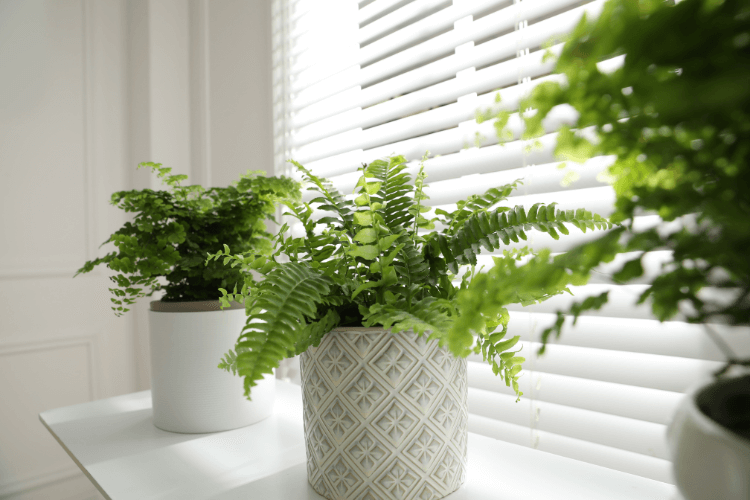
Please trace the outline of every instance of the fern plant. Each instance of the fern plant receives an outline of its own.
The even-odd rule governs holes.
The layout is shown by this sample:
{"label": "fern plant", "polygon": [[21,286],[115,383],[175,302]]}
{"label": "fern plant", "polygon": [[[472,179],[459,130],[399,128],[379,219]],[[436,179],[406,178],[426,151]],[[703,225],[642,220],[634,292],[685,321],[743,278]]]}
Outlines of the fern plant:
{"label": "fern plant", "polygon": [[231,186],[206,189],[198,185],[182,186],[188,176],[171,174],[171,168],[150,162],[140,164],[138,168],[150,168],[166,186],[167,190],[138,190],[120,191],[112,194],[111,203],[126,212],[135,214],[134,219],[126,223],[102,244],[113,243],[117,250],[102,257],[86,262],[76,275],[92,271],[98,265],[103,264],[116,273],[111,278],[115,286],[110,289],[115,315],[123,315],[139,297],[151,296],[155,291],[164,290],[163,302],[217,300],[219,293],[217,288],[231,286],[242,280],[239,271],[218,264],[203,266],[207,254],[222,249],[222,243],[231,243],[237,250],[271,253],[271,234],[266,232],[265,220],[273,216],[278,201],[284,199],[299,199],[299,184],[288,178],[265,177],[256,172],[248,172]]}
{"label": "fern plant", "polygon": [[[563,211],[550,204],[536,204],[529,208],[500,206],[521,182],[496,187],[458,202],[455,211],[431,210],[427,203],[424,167],[422,163],[413,182],[403,156],[394,156],[362,166],[353,199],[346,198],[327,180],[318,177],[298,163],[292,162],[316,196],[311,201],[287,203],[289,214],[298,220],[305,233],[302,237],[288,236],[286,224],[276,236],[276,250],[270,257],[251,252],[231,253],[229,245],[208,257],[206,264],[218,261],[241,272],[245,281],[240,290],[221,290],[225,306],[232,300],[244,303],[248,318],[234,349],[225,356],[219,367],[243,376],[246,397],[263,374],[270,373],[283,358],[295,356],[320,343],[323,336],[337,326],[381,326],[395,333],[409,330],[439,342],[458,357],[478,352],[519,396],[518,379],[524,357],[518,356],[518,336],[506,339],[509,315],[504,309],[487,314],[473,314],[473,305],[455,301],[459,291],[467,289],[471,282],[484,276],[477,267],[477,256],[481,251],[496,252],[505,244],[527,240],[527,231],[540,231],[556,239],[572,225],[582,231],[612,228],[607,220],[584,209]],[[568,290],[565,286],[520,286],[506,291],[516,303],[531,304]],[[506,250],[494,257],[495,266],[510,269],[532,253],[528,248]],[[266,277],[261,281],[254,280],[252,270]],[[315,218],[316,211],[326,211],[325,217]]]}

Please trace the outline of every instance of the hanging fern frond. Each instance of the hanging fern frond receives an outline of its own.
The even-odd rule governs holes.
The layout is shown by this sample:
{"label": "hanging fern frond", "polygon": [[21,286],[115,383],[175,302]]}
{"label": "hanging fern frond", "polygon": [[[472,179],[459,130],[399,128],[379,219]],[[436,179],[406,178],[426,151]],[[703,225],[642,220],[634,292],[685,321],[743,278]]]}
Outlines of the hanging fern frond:
{"label": "hanging fern frond", "polygon": [[507,200],[508,196],[523,182],[519,179],[512,183],[497,187],[490,188],[483,195],[471,195],[465,200],[458,201],[456,210],[452,212],[447,212],[441,209],[435,211],[437,215],[444,216],[444,224],[449,227],[445,230],[445,234],[454,234],[457,229],[461,227],[466,220],[482,212],[487,212],[498,203]]}
{"label": "hanging fern frond", "polygon": [[296,342],[294,355],[298,355],[303,353],[311,346],[317,347],[325,334],[326,334],[338,326],[340,319],[339,315],[335,309],[329,309],[324,316],[320,320],[312,322],[299,329],[299,334]]}
{"label": "hanging fern frond", "polygon": [[528,240],[525,232],[532,229],[548,234],[555,239],[559,239],[559,232],[568,236],[569,232],[565,224],[571,224],[585,233],[588,229],[609,229],[614,226],[606,219],[583,209],[571,210],[555,210],[556,202],[548,205],[537,203],[531,207],[528,212],[520,204],[511,209],[501,207],[492,212],[479,212],[465,220],[461,227],[452,236],[438,235],[434,236],[433,250],[439,250],[445,258],[448,269],[457,274],[459,265],[477,265],[476,257],[480,252],[482,247],[491,252],[499,249],[501,240],[505,246],[512,241],[517,243],[521,240]]}
{"label": "hanging fern frond", "polygon": [[238,348],[237,351],[230,349],[224,356],[218,366],[218,368],[222,369],[237,376],[237,355],[247,351],[244,349]]}
{"label": "hanging fern frond", "polygon": [[363,326],[381,325],[393,333],[411,330],[418,335],[429,334],[430,338],[440,340],[446,337],[453,323],[453,318],[445,313],[444,304],[440,300],[433,297],[428,297],[420,301],[413,303],[411,308],[407,311],[395,304],[376,304],[370,307],[364,318]]}
{"label": "hanging fern frond", "polygon": [[245,395],[249,397],[251,388],[266,374],[271,373],[274,368],[278,367],[279,361],[296,351],[299,331],[310,318],[315,318],[318,304],[322,303],[330,288],[330,280],[307,265],[296,263],[286,263],[273,270],[258,286],[257,297],[254,307],[263,311],[249,318],[236,345],[236,351],[243,350],[236,356],[236,365],[238,374],[244,377]]}

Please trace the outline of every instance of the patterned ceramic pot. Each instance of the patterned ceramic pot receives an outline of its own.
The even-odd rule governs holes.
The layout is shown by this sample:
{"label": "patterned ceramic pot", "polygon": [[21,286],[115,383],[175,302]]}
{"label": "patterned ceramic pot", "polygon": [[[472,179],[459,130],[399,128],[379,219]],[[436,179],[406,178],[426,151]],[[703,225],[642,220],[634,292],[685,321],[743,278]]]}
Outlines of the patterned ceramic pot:
{"label": "patterned ceramic pot", "polygon": [[301,357],[305,433],[309,482],[318,493],[330,500],[438,500],[458,489],[465,479],[467,439],[467,392],[466,359],[455,359],[448,351],[411,333],[392,334],[381,328],[341,328],[327,334],[318,348],[310,348]]}

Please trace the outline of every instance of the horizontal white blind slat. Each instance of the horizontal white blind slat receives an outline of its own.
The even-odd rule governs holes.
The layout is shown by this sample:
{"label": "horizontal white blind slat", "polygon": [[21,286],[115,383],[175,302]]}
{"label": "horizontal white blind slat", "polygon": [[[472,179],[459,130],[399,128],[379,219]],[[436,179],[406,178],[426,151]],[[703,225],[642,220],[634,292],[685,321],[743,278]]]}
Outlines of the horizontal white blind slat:
{"label": "horizontal white blind slat", "polygon": [[[672,392],[684,392],[694,385],[706,379],[714,371],[723,365],[719,362],[667,356],[562,345],[549,345],[545,354],[535,361],[533,368],[536,371],[648,388]],[[523,352],[536,352],[541,345],[536,342],[521,341],[519,345],[523,347]],[[482,362],[481,355],[471,354],[468,360]]]}
{"label": "horizontal white blind slat", "polygon": [[386,34],[402,27],[407,24],[411,25],[410,21],[415,21],[428,15],[433,13],[438,9],[442,9],[450,6],[450,0],[442,0],[442,2],[437,2],[434,0],[414,0],[402,7],[368,24],[359,30],[357,39],[360,44],[366,44],[376,38],[380,38]]}
{"label": "horizontal white blind slat", "polygon": [[[444,57],[411,70],[401,72],[384,81],[368,87],[363,95],[363,106],[378,102],[388,97],[396,95],[402,95],[420,88],[437,83],[453,76],[459,71],[472,67],[482,67],[514,57],[520,46],[535,51],[554,36],[563,34],[572,29],[584,13],[594,17],[598,15],[604,2],[600,0],[534,25],[522,31],[513,31],[497,38],[492,39],[473,48],[466,54],[450,54]],[[361,84],[367,84],[367,72],[363,72]],[[534,65],[535,61],[525,61],[525,65]],[[359,64],[366,64],[361,59]]]}
{"label": "horizontal white blind slat", "polygon": [[[702,325],[673,321],[660,322],[656,320],[644,319],[602,317],[585,315],[578,318],[576,325],[572,325],[572,318],[567,319],[563,335],[557,340],[552,340],[555,345],[591,348],[615,351],[622,351],[719,362],[724,361],[724,356],[711,340]],[[550,313],[531,312],[526,311],[510,311],[509,338],[519,334],[524,341],[537,341],[542,331],[554,323],[556,316]],[[750,327],[735,327],[727,325],[713,324],[709,326],[740,356],[750,356]]]}
{"label": "horizontal white blind slat", "polygon": [[566,188],[572,190],[607,186],[607,182],[599,177],[612,163],[612,157],[596,157],[583,164],[579,164],[572,162],[558,162],[500,171],[486,174],[476,174],[432,183],[428,174],[429,187],[425,189],[425,193],[430,196],[429,205],[436,205],[451,204],[487,189],[512,183],[520,178],[522,184],[516,189],[515,194],[554,194],[563,189],[562,183],[571,176],[577,177],[576,181],[571,181]]}
{"label": "horizontal white blind slat", "polygon": [[451,5],[442,10],[417,21],[362,48],[360,59],[361,64],[367,64],[399,49],[427,39],[453,27],[454,22],[469,15],[509,5],[512,0],[479,0],[471,2],[463,2]]}
{"label": "horizontal white blind slat", "polygon": [[[463,30],[451,30],[412,47],[407,48],[363,68],[362,77],[363,87],[409,69],[415,65],[415,61],[429,61],[449,55],[457,46],[472,41],[477,41],[513,30],[516,22],[523,19],[533,20],[580,3],[580,0],[524,0],[523,5],[523,18],[518,19],[515,4],[483,17],[472,23],[471,29]],[[367,52],[365,47],[362,52]]]}
{"label": "horizontal white blind slat", "polygon": [[516,397],[476,388],[468,387],[468,402],[471,413],[520,425],[528,422],[530,415],[535,421],[533,425],[536,429],[657,458],[668,459],[669,455],[666,447],[665,425],[575,408],[537,400],[529,400],[533,406],[530,414],[528,404],[516,403]]}
{"label": "horizontal white blind slat", "polygon": [[[390,117],[401,116],[425,110],[435,106],[452,102],[459,97],[473,92],[480,93],[492,92],[499,88],[517,83],[519,72],[533,78],[547,75],[554,67],[554,60],[543,61],[546,51],[536,51],[522,58],[514,58],[480,70],[460,79],[451,79],[393,99],[392,91],[382,92],[380,88],[364,89],[359,92],[356,100],[337,98],[324,99],[301,110],[294,115],[292,124],[295,129],[335,115],[353,107],[366,107],[381,103],[381,108],[370,112],[380,120],[386,120]],[[559,53],[562,45],[557,45],[549,49],[554,54]],[[367,125],[374,123],[369,121],[362,124]]]}
{"label": "horizontal white blind slat", "polygon": [[528,425],[518,425],[469,413],[469,431],[516,444],[529,447],[586,462],[663,482],[673,484],[672,466],[669,461],[577,439],[537,430],[530,430]]}
{"label": "horizontal white blind slat", "polygon": [[[669,423],[677,405],[682,397],[682,393],[633,386],[527,370],[519,380],[519,386],[526,399],[539,400],[572,407],[665,425]],[[503,380],[493,374],[490,364],[470,361],[468,365],[469,386],[476,388],[499,393],[510,397],[514,396],[512,389],[506,386]],[[528,358],[533,353],[520,353]]]}
{"label": "horizontal white blind slat", "polygon": [[400,4],[405,3],[404,0],[376,0],[360,9],[357,18],[359,24],[370,22],[375,17],[390,9],[396,7]]}

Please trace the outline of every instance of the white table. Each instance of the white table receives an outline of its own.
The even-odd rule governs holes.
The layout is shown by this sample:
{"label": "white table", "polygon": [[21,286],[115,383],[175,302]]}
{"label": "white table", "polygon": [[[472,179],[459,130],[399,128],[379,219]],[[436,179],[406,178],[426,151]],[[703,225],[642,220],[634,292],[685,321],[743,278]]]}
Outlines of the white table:
{"label": "white table", "polygon": [[[264,421],[245,428],[213,434],[179,434],[162,431],[153,426],[150,391],[146,391],[48,411],[40,414],[41,421],[105,497],[112,500],[231,499],[254,500],[323,500],[307,484],[300,387],[279,381],[274,415]],[[453,500],[671,500],[677,498],[675,488],[659,482],[477,435],[469,434],[469,468],[466,485],[447,498]]]}

